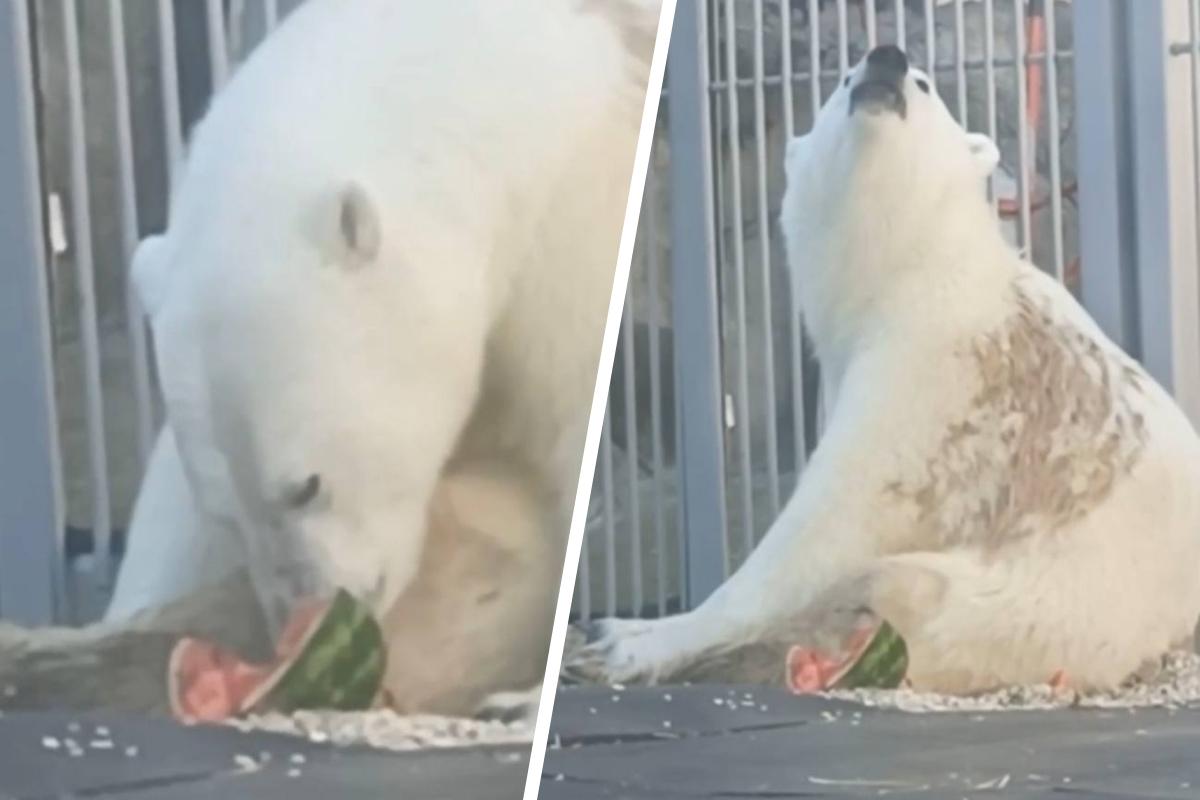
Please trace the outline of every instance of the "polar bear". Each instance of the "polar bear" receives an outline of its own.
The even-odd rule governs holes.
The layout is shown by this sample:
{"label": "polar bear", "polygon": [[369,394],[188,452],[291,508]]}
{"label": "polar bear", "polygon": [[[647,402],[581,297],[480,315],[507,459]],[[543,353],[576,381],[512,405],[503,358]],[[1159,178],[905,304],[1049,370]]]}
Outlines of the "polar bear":
{"label": "polar bear", "polygon": [[[389,695],[409,710],[425,710],[457,680],[495,690],[524,688],[541,678],[583,447],[662,0],[455,0],[308,0],[240,67],[196,129],[164,234],[144,240],[134,259],[133,278],[151,321],[168,422],[152,456],[107,621],[116,625],[247,568],[271,631],[277,634],[298,600],[343,586],[374,605],[390,641]],[[469,649],[445,644],[451,636],[474,637]],[[494,687],[496,669],[518,685]]]}
{"label": "polar bear", "polygon": [[821,110],[810,133],[791,142],[786,153],[787,190],[780,215],[797,297],[830,389],[828,428],[795,492],[756,550],[721,587],[692,612],[655,621],[603,620],[585,628],[588,641],[566,659],[565,675],[619,682],[755,678],[782,683],[785,652],[821,623],[841,624],[843,634],[868,619],[892,622],[910,646],[909,680],[918,689],[964,693],[1065,677],[1079,690],[1112,687],[1149,660],[1189,640],[1200,611],[1200,438],[1167,392],[1105,336],[1066,290],[1006,245],[984,190],[984,179],[997,164],[997,150],[988,138],[962,131],[935,92],[934,84],[894,46],[880,46],[852,69]]}

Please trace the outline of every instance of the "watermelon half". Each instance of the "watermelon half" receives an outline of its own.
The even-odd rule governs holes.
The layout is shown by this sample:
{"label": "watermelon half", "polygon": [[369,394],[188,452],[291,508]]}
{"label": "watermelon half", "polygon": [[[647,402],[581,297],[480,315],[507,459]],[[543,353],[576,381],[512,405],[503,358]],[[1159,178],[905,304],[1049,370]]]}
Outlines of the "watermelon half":
{"label": "watermelon half", "polygon": [[789,688],[795,693],[813,692],[811,674],[800,677],[800,669],[811,666],[819,672],[820,690],[846,690],[864,688],[892,689],[900,686],[906,675],[908,664],[907,646],[899,634],[887,621],[881,621],[876,628],[857,631],[848,643],[848,653],[840,663],[802,647],[794,647],[787,653],[786,676]]}
{"label": "watermelon half", "polygon": [[250,665],[214,644],[194,639],[183,639],[174,647],[168,667],[168,692],[173,713],[179,719],[189,721],[218,721],[246,713],[289,712],[301,709],[362,710],[373,705],[379,693],[387,661],[381,628],[368,608],[343,589],[330,601],[298,612],[279,641],[277,661],[269,665]]}
{"label": "watermelon half", "polygon": [[907,647],[902,637],[888,622],[882,621],[872,636],[855,649],[843,667],[834,677],[830,688],[842,690],[862,688],[875,688],[892,689],[900,686],[906,675],[908,664]]}

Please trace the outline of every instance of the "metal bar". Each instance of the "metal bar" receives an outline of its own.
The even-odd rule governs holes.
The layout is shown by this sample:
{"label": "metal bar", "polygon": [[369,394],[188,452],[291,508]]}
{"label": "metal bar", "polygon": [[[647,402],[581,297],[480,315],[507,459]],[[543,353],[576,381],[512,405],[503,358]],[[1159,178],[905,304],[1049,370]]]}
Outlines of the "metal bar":
{"label": "metal bar", "polygon": [[1196,45],[1200,44],[1200,0],[1188,0],[1188,22],[1189,42],[1188,55],[1191,108],[1192,182],[1192,192],[1194,203],[1193,225],[1197,251],[1200,252],[1200,57]]}
{"label": "metal bar", "polygon": [[214,93],[224,86],[228,78],[229,72],[229,52],[224,13],[221,0],[206,0],[206,20],[211,79]]}
{"label": "metal bar", "polygon": [[649,338],[652,472],[651,487],[654,500],[654,523],[656,550],[657,610],[660,617],[666,614],[667,600],[667,570],[665,510],[665,486],[663,478],[665,467],[662,415],[662,390],[660,330],[662,323],[658,290],[660,278],[658,243],[659,222],[657,210],[658,190],[657,170],[650,168],[647,173],[643,211],[639,228],[646,231],[643,241],[647,273],[647,283],[651,288],[649,315]]}
{"label": "metal bar", "polygon": [[613,463],[610,414],[604,415],[600,447],[602,506],[605,537],[605,587],[606,615],[610,617],[615,616],[618,607],[617,591],[616,537],[614,489],[613,482]]}
{"label": "metal bar", "polygon": [[275,29],[279,21],[279,17],[278,0],[263,0],[265,26],[268,33]]}
{"label": "metal bar", "polygon": [[903,49],[907,50],[906,19],[906,8],[904,0],[895,0],[894,7],[896,44]]}
{"label": "metal bar", "polygon": [[818,0],[809,0],[810,37],[809,60],[810,109],[814,119],[820,107],[822,98],[821,77],[821,35],[819,21],[820,10]]}
{"label": "metal bar", "polygon": [[1196,239],[1191,229],[1195,199],[1191,194],[1191,170],[1185,169],[1193,151],[1186,131],[1190,126],[1188,64],[1168,58],[1168,32],[1186,28],[1186,6],[1176,3],[1146,3],[1135,14],[1126,9],[1129,54],[1126,62],[1136,111],[1131,120],[1133,159],[1137,166],[1133,176],[1135,237],[1142,358],[1148,370],[1173,391],[1177,400],[1194,424],[1200,423],[1200,323]]}
{"label": "metal bar", "polygon": [[839,79],[848,71],[849,65],[848,13],[846,0],[837,0],[838,46],[838,57]]}
{"label": "metal bar", "polygon": [[21,625],[47,625],[56,620],[56,591],[60,576],[60,547],[63,518],[52,357],[52,339],[43,228],[35,107],[35,85],[27,2],[11,0],[0,5],[0,238],[5,266],[0,275],[0,413],[0,521],[0,614]]}
{"label": "metal bar", "polygon": [[1141,351],[1136,299],[1134,231],[1132,223],[1133,164],[1128,132],[1134,108],[1121,68],[1127,57],[1124,40],[1125,0],[1093,0],[1072,5],[1073,35],[1076,41],[1089,41],[1089,46],[1078,50],[1073,72],[1077,146],[1078,206],[1080,260],[1083,273],[1082,302],[1107,335],[1137,358]]}
{"label": "metal bar", "polygon": [[[983,0],[984,26],[984,45],[986,110],[988,133],[993,142],[998,143],[997,96],[995,50],[995,15],[994,0]],[[995,172],[988,179],[988,192],[994,210],[998,210],[998,201]]]}
{"label": "metal bar", "polygon": [[728,561],[725,522],[726,516],[718,312],[711,165],[712,152],[708,94],[709,72],[705,49],[707,21],[696,3],[684,2],[677,8],[668,60],[670,172],[671,188],[672,294],[676,341],[688,344],[675,350],[680,511],[686,603],[694,607],[724,580]]}
{"label": "metal bar", "polygon": [[230,62],[235,62],[243,58],[247,51],[246,33],[247,33],[245,0],[228,0],[228,10],[225,20],[226,42],[227,52]]}
{"label": "metal bar", "polygon": [[1060,144],[1060,118],[1057,62],[1053,56],[1056,50],[1056,2],[1050,0],[1045,5],[1045,24],[1047,59],[1046,84],[1048,146],[1051,192],[1050,200],[1053,244],[1053,272],[1060,282],[1065,281],[1065,264],[1063,228],[1062,183]]}
{"label": "metal bar", "polygon": [[969,127],[968,112],[966,61],[967,56],[963,0],[954,0],[955,52],[955,81],[959,122],[964,128]]}
{"label": "metal bar", "polygon": [[765,91],[763,80],[765,75],[764,52],[763,0],[755,0],[753,24],[755,38],[754,59],[755,89],[753,95],[755,118],[755,126],[758,233],[762,279],[763,350],[762,357],[766,367],[763,391],[766,397],[766,436],[767,480],[770,515],[773,520],[780,508],[780,486],[774,349],[773,336],[774,332],[772,306],[770,224],[771,220],[768,208]]}
{"label": "metal bar", "polygon": [[92,247],[92,232],[89,202],[89,172],[82,83],[81,54],[75,0],[62,0],[69,125],[70,190],[73,228],[73,251],[78,293],[80,335],[82,348],[85,392],[85,417],[88,443],[92,509],[92,521],[96,563],[96,578],[101,590],[107,589],[112,577],[110,544],[112,531],[99,340]]}
{"label": "metal bar", "polygon": [[936,51],[936,11],[933,0],[925,0],[925,23],[926,45],[926,71],[932,80],[936,80],[936,68],[937,64]]}
{"label": "metal bar", "polygon": [[[740,119],[738,89],[735,83],[737,74],[737,53],[735,47],[726,47],[726,69],[730,80],[727,95],[727,134],[730,152],[730,202],[733,230],[732,235],[735,318],[738,333],[735,400],[735,426],[739,444],[739,461],[742,478],[741,488],[743,539],[748,552],[754,541],[753,479],[751,453],[748,363],[748,329],[746,309],[744,234],[744,220],[742,202]],[[733,42],[736,38],[735,0],[726,0],[725,9],[726,41]]]}
{"label": "metal bar", "polygon": [[172,199],[179,180],[184,158],[184,140],[181,109],[176,41],[176,30],[172,0],[158,0],[159,56],[160,77],[166,145],[168,178]]}
{"label": "metal bar", "polygon": [[[127,268],[131,265],[133,255],[138,243],[138,224],[130,101],[122,4],[120,0],[108,0],[111,63],[113,74],[116,123],[116,161],[119,180],[118,200],[121,210],[121,232],[122,254]],[[150,374],[150,363],[144,315],[131,281],[126,280],[126,321],[134,396],[138,461],[140,472],[145,470],[155,435]]]}
{"label": "metal bar", "polygon": [[[727,100],[726,89],[714,93],[712,87],[715,82],[727,87],[729,82],[722,77],[726,62],[721,56],[721,37],[724,29],[718,24],[721,0],[713,0],[709,5],[712,11],[713,22],[708,48],[714,75],[707,88],[711,93],[710,123],[719,129],[720,121],[725,119],[725,108]],[[717,135],[715,145],[715,153],[711,156],[714,161],[714,181],[712,189],[716,198],[724,198],[726,181],[725,171],[727,142],[726,137]],[[726,204],[718,201],[715,207],[717,218],[715,233],[715,253],[723,255],[726,251],[726,227],[724,223]],[[720,299],[720,289],[718,289],[718,302]]]}
{"label": "metal bar", "polygon": [[868,50],[872,49],[878,44],[877,17],[877,11],[875,5],[875,0],[868,0],[864,1],[866,30]]}
{"label": "metal bar", "polygon": [[1025,253],[1026,257],[1032,260],[1031,210],[1031,172],[1029,164],[1029,136],[1027,99],[1027,69],[1021,57],[1026,50],[1025,33],[1025,0],[1013,0],[1014,24],[1013,32],[1015,45],[1016,61],[1018,171],[1019,225],[1019,242]]}
{"label": "metal bar", "polygon": [[632,587],[632,607],[634,616],[640,616],[643,610],[644,582],[642,559],[643,547],[640,511],[640,474],[636,394],[635,345],[633,319],[632,296],[627,285],[624,309],[622,315],[622,364],[625,381],[624,400],[625,410],[626,460],[629,481],[628,514],[630,534],[630,563]]}
{"label": "metal bar", "polygon": [[780,7],[781,18],[780,29],[781,63],[780,72],[783,79],[780,83],[783,112],[783,121],[786,140],[790,140],[795,134],[795,112],[794,95],[793,54],[791,31],[791,2],[781,2]]}

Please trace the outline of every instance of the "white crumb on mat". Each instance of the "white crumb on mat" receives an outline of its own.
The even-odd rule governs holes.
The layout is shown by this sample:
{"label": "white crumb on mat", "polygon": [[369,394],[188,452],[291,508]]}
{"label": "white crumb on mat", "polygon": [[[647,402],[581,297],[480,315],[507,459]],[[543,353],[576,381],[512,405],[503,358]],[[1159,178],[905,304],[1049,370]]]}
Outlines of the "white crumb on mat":
{"label": "white crumb on mat", "polygon": [[316,742],[329,742],[338,746],[364,745],[386,750],[405,751],[439,748],[518,744],[531,744],[533,727],[525,721],[511,723],[425,715],[402,715],[391,711],[379,710],[364,712],[345,712],[303,711],[288,715],[278,713],[253,716],[228,722],[232,726],[244,732],[265,732],[295,735]]}
{"label": "white crumb on mat", "polygon": [[888,690],[866,689],[830,692],[825,695],[830,698],[855,702],[871,707],[912,712],[978,712],[1012,710],[1040,710],[1073,707],[1096,709],[1179,708],[1200,703],[1200,655],[1186,652],[1175,652],[1164,657],[1161,668],[1153,677],[1134,679],[1118,690],[1088,694],[1065,692],[1056,693],[1049,685],[1013,687],[981,695],[966,697],[917,692],[907,689]]}

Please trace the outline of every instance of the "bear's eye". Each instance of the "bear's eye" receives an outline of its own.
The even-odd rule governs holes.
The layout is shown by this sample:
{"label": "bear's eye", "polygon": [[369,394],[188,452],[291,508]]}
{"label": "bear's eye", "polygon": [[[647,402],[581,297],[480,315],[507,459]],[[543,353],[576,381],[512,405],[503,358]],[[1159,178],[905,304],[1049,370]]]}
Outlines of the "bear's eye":
{"label": "bear's eye", "polygon": [[848,87],[850,83],[850,76],[848,75],[844,78],[843,83],[843,87]]}
{"label": "bear's eye", "polygon": [[923,79],[917,79],[916,84],[919,89],[924,93],[929,94],[930,88],[928,82]]}

